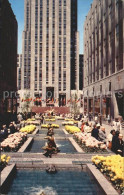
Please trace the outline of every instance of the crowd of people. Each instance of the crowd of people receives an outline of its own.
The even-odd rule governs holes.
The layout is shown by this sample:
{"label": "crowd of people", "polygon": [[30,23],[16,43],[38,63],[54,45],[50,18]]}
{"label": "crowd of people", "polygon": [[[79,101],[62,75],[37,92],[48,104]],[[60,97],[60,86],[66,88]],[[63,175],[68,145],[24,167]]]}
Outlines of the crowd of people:
{"label": "crowd of people", "polygon": [[[122,131],[121,126],[121,122],[118,117],[117,119],[116,117],[114,121],[111,121],[109,114],[107,120],[109,126],[111,126],[111,130],[108,135],[108,130],[106,134],[106,130],[105,127],[102,123],[102,116],[99,114],[98,114],[93,117],[94,116],[90,113],[86,115],[80,115],[75,118],[75,116],[73,116],[69,113],[70,114],[64,114],[61,116],[66,117],[72,117],[79,121],[78,122],[77,126],[79,127],[82,132],[87,133],[91,133],[91,137],[92,136],[98,140],[101,141],[107,145],[108,149],[109,149],[114,152],[114,153],[119,154],[122,156],[124,155],[124,145]],[[23,114],[19,113],[17,116],[17,121],[10,122],[10,123],[8,126],[5,124],[0,127],[0,142],[1,142],[8,137],[9,134],[12,134],[19,131],[19,129],[25,125],[20,122],[23,120],[25,120],[25,116]],[[53,153],[57,153],[60,151],[59,150],[56,145],[54,135],[54,131],[50,123],[47,134],[47,137],[44,138],[47,139],[47,145],[44,147],[43,148],[45,151],[44,155],[47,157],[51,157]],[[45,123],[45,121],[44,119],[47,114],[48,113],[41,114],[43,113],[38,114],[34,113],[33,116],[35,119],[39,118],[41,124]],[[28,118],[30,117],[28,116],[27,116]]]}
{"label": "crowd of people", "polygon": [[114,153],[119,154],[122,156],[124,155],[124,148],[123,135],[120,133],[121,129],[121,125],[120,121],[116,118],[115,119],[111,124],[111,127],[112,129],[108,135],[107,135],[105,127],[100,124],[100,121],[98,121],[98,117],[96,115],[92,121],[86,116],[85,116],[80,120],[78,122],[78,126],[81,130],[82,132],[87,133],[91,133],[91,137],[92,135],[93,137],[107,145],[108,149],[109,149],[114,152]]}
{"label": "crowd of people", "polygon": [[4,126],[3,124],[0,130],[0,142],[1,142],[8,137],[8,135],[18,132],[21,127],[21,125],[19,121],[15,122],[14,120],[12,123],[11,121],[8,127],[6,127],[8,126],[4,124]]}

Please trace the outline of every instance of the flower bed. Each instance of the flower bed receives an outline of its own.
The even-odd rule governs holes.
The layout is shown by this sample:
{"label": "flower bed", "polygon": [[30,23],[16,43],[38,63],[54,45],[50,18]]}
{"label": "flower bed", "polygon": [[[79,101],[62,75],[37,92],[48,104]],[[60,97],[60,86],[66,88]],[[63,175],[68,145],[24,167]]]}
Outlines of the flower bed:
{"label": "flower bed", "polygon": [[10,156],[8,156],[4,154],[2,156],[1,154],[0,167],[0,171],[4,170],[3,169],[4,167],[5,169],[5,167],[8,163],[10,159]]}
{"label": "flower bed", "polygon": [[68,133],[73,134],[77,132],[80,132],[80,129],[78,127],[74,126],[71,126],[67,125],[66,124],[65,129]]}
{"label": "flower bed", "polygon": [[49,128],[50,127],[55,128],[59,128],[59,125],[57,124],[50,124],[52,125],[47,124],[43,124],[42,123],[41,128]]}
{"label": "flower bed", "polygon": [[15,133],[8,136],[9,137],[5,139],[1,144],[1,151],[5,151],[9,152],[7,151],[12,151],[16,152],[22,145],[26,140],[27,138],[27,133],[23,133],[19,132],[20,133]]}
{"label": "flower bed", "polygon": [[58,116],[56,116],[56,119],[59,120],[64,120],[64,117]]}
{"label": "flower bed", "polygon": [[45,119],[45,121],[51,121],[51,122],[55,121],[55,118],[51,118],[53,119]]}
{"label": "flower bed", "polygon": [[55,128],[59,128],[59,125],[57,124],[52,124],[51,127]]}
{"label": "flower bed", "polygon": [[72,121],[66,121],[61,123],[63,124],[61,125],[74,125],[74,122]]}
{"label": "flower bed", "polygon": [[46,128],[51,127],[47,124],[43,124],[42,123],[41,128]]}
{"label": "flower bed", "polygon": [[107,148],[105,144],[104,143],[99,141],[93,137],[92,137],[90,133],[75,133],[74,136],[74,138],[76,141],[82,148],[86,153],[92,152],[96,153],[97,152],[107,152]]}
{"label": "flower bed", "polygon": [[34,121],[26,121],[26,124],[31,125],[31,124],[34,125],[40,125],[40,122],[36,120]]}
{"label": "flower bed", "polygon": [[65,121],[74,121],[74,119],[72,118],[65,118]]}
{"label": "flower bed", "polygon": [[92,161],[101,172],[106,176],[107,176],[108,180],[112,182],[111,183],[115,186],[115,188],[121,192],[123,191],[124,173],[124,157],[122,157],[119,155],[113,155],[105,157],[103,156],[99,156],[97,155],[92,157]]}
{"label": "flower bed", "polygon": [[26,120],[28,121],[35,121],[35,118],[30,118],[28,119]]}
{"label": "flower bed", "polygon": [[19,131],[24,133],[25,132],[29,134],[33,133],[33,132],[36,128],[36,126],[34,125],[28,125],[24,127],[20,129],[21,130]]}
{"label": "flower bed", "polygon": [[74,120],[74,124],[79,124],[77,123],[79,122]]}

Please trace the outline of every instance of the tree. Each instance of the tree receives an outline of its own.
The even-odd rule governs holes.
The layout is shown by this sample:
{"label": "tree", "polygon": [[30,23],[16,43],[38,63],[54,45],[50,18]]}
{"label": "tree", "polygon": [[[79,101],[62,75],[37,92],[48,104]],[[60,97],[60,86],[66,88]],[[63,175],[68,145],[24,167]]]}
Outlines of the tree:
{"label": "tree", "polygon": [[30,93],[26,93],[28,94],[24,94],[24,102],[22,108],[22,112],[25,113],[26,117],[28,113],[31,112],[31,106]]}
{"label": "tree", "polygon": [[71,113],[74,114],[74,118],[75,117],[79,114],[80,114],[78,103],[78,97],[76,93],[73,95],[72,94],[71,103]]}

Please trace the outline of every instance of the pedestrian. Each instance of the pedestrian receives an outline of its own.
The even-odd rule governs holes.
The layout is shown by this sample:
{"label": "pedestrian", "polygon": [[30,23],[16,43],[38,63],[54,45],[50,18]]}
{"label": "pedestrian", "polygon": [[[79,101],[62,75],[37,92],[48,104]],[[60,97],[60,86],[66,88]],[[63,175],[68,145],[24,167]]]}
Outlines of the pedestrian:
{"label": "pedestrian", "polygon": [[100,125],[102,125],[102,114],[100,112],[98,116]]}
{"label": "pedestrian", "polygon": [[115,130],[111,130],[108,136],[107,137],[107,146],[110,150],[112,147],[112,139],[114,135],[115,137]]}
{"label": "pedestrian", "polygon": [[96,114],[94,120],[97,125],[98,122],[98,116]]}
{"label": "pedestrian", "polygon": [[8,136],[8,130],[6,126],[7,125],[3,125],[2,135],[3,139],[6,139]]}
{"label": "pedestrian", "polygon": [[120,133],[121,125],[120,121],[118,121],[118,118],[114,118],[116,119],[113,121],[113,128],[115,131],[119,131]]}
{"label": "pedestrian", "polygon": [[21,114],[20,112],[17,117],[17,118],[20,123],[23,119],[22,115]]}
{"label": "pedestrian", "polygon": [[82,124],[82,120],[79,120],[78,123],[78,128],[81,129]]}
{"label": "pedestrian", "polygon": [[93,120],[92,119],[92,116],[90,112],[89,114],[89,121]]}
{"label": "pedestrian", "polygon": [[109,114],[108,114],[107,118],[108,124],[109,126],[111,122],[111,118]]}

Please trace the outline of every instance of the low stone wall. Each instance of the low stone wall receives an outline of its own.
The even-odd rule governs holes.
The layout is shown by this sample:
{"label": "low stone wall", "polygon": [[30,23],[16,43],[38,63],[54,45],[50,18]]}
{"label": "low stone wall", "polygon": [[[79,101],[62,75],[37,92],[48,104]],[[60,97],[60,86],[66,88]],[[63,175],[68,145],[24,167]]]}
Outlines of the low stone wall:
{"label": "low stone wall", "polygon": [[7,186],[9,185],[13,178],[15,174],[14,174],[16,171],[16,165],[14,164],[10,165],[7,165],[9,166],[5,167],[1,173],[1,183],[0,192],[1,194],[5,192]]}
{"label": "low stone wall", "polygon": [[70,134],[64,129],[62,129],[66,135]]}
{"label": "low stone wall", "polygon": [[26,150],[29,146],[33,140],[33,137],[29,137],[25,143],[23,145],[18,151],[20,153],[21,151],[21,153],[26,151]]}
{"label": "low stone wall", "polygon": [[35,128],[37,129],[32,133],[32,135],[36,135],[39,131],[39,128]]}
{"label": "low stone wall", "polygon": [[81,153],[85,153],[84,152],[81,147],[77,144],[73,138],[69,138],[69,140],[75,148],[77,151],[77,152]]}
{"label": "low stone wall", "polygon": [[90,174],[91,176],[92,174],[93,180],[94,178],[97,182],[97,183],[100,187],[102,191],[101,194],[106,195],[119,195],[118,193],[111,184],[104,176],[95,166],[91,164],[87,164],[87,170]]}

